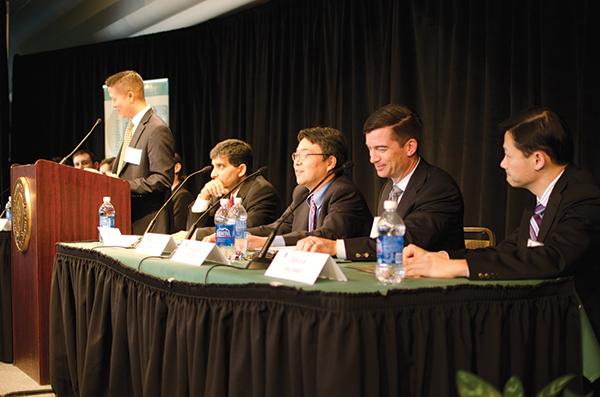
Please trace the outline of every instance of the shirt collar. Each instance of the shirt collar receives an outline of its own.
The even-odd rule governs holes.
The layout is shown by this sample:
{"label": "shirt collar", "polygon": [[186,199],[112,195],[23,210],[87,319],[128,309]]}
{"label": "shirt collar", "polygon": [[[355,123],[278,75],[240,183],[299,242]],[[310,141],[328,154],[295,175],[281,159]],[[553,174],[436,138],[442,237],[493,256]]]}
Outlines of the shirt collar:
{"label": "shirt collar", "polygon": [[312,195],[310,195],[306,198],[306,202],[310,205],[310,197],[313,196],[314,198],[315,204],[317,208],[320,208],[323,202],[324,196],[325,193],[333,181],[331,180],[315,192],[314,191]]}
{"label": "shirt collar", "polygon": [[415,166],[411,171],[409,174],[408,174],[397,183],[392,184],[396,186],[402,190],[403,192],[406,191],[407,186],[410,180],[410,179],[414,173],[420,162],[420,156]]}
{"label": "shirt collar", "polygon": [[134,126],[134,128],[138,128],[137,127],[141,121],[141,120],[148,110],[152,109],[151,108],[149,105],[145,105],[147,106],[139,112],[133,117],[132,116],[131,121]]}
{"label": "shirt collar", "polygon": [[556,176],[556,177],[547,187],[541,197],[536,197],[537,201],[537,204],[541,204],[545,207],[546,207],[549,200],[550,195],[553,189],[557,182],[564,172],[564,168],[560,174]]}

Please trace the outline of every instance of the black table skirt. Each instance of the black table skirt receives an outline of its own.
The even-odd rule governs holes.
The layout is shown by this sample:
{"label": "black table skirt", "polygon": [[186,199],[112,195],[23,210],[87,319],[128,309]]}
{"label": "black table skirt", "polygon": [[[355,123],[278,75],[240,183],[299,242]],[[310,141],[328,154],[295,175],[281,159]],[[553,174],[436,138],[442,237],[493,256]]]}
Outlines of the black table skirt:
{"label": "black table skirt", "polygon": [[11,255],[11,232],[1,231],[0,234],[0,361],[9,362],[13,362],[12,339],[12,300]]}
{"label": "black table skirt", "polygon": [[[198,396],[437,396],[456,395],[455,376],[458,369],[472,371],[499,388],[513,375],[520,376],[527,395],[532,395],[558,376],[582,373],[580,323],[577,298],[571,280],[545,283],[534,287],[509,287],[468,285],[442,289],[397,290],[387,295],[308,292],[292,288],[263,285],[203,285],[164,281],[134,272],[117,261],[97,253],[58,246],[52,285],[50,337],[51,384],[59,395]],[[576,391],[581,385],[580,378],[569,386]]]}

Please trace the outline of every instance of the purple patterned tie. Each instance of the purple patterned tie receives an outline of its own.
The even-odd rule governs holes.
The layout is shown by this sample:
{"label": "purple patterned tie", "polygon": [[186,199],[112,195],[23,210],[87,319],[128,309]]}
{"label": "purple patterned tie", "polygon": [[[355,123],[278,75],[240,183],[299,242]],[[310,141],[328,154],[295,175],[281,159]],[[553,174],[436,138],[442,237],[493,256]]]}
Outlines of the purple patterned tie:
{"label": "purple patterned tie", "polygon": [[542,204],[538,204],[535,208],[534,213],[530,220],[529,234],[532,241],[537,241],[539,232],[542,222],[543,215],[546,207]]}
{"label": "purple patterned tie", "polygon": [[316,225],[316,204],[314,200],[314,195],[310,195],[312,196],[309,199],[309,212],[308,227],[308,231],[310,232],[314,230]]}

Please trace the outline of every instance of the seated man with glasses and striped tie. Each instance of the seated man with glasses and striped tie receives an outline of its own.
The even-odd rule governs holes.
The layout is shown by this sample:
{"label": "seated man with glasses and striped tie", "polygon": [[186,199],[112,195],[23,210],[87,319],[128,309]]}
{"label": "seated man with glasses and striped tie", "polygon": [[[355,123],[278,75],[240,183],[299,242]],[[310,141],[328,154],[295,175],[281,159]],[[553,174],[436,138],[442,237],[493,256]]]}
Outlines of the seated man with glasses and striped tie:
{"label": "seated man with glasses and striped tie", "polygon": [[[395,104],[388,104],[374,112],[365,122],[363,130],[370,160],[379,176],[388,180],[380,193],[377,213],[382,214],[384,200],[394,200],[398,202],[397,211],[404,221],[406,226],[405,242],[417,244],[435,250],[464,248],[463,215],[464,209],[462,196],[458,187],[452,177],[443,170],[428,163],[419,155],[419,148],[422,126],[419,116],[407,107]],[[376,240],[369,237],[369,230],[359,237],[334,240],[313,237],[309,237],[298,242],[297,248],[305,251],[324,252],[342,259],[363,260],[367,261],[376,259]]]}
{"label": "seated man with glasses and striped tie", "polygon": [[414,245],[407,246],[404,250],[405,277],[431,277],[442,278],[465,277],[472,279],[507,279],[552,278],[560,276],[574,276],[576,288],[597,335],[600,336],[600,289],[597,284],[600,279],[600,265],[595,248],[600,247],[600,189],[589,173],[580,170],[570,163],[573,155],[572,139],[566,126],[556,113],[544,108],[537,108],[525,111],[501,125],[504,135],[504,156],[500,164],[506,173],[506,180],[511,186],[526,189],[536,196],[536,206],[525,210],[519,227],[501,243],[492,248],[443,252],[428,252]]}
{"label": "seated man with glasses and striped tie", "polygon": [[[330,238],[342,238],[360,236],[368,233],[372,219],[370,211],[358,187],[341,171],[339,173],[334,171],[346,163],[347,150],[343,134],[334,128],[324,127],[315,127],[301,130],[297,137],[299,143],[295,151],[291,156],[298,186],[293,190],[291,207],[301,202],[299,206],[280,227],[272,246],[295,245],[298,240],[309,235]],[[249,248],[260,248],[279,220],[271,224],[249,229]],[[315,191],[309,197],[309,191],[316,187]],[[318,188],[317,186],[324,178],[325,180]]]}
{"label": "seated man with glasses and striped tie", "polygon": [[[174,162],[174,138],[171,131],[164,121],[160,118],[146,102],[144,92],[144,83],[141,76],[136,71],[123,71],[106,78],[106,83],[113,107],[120,115],[129,119],[121,147],[113,166],[112,172],[119,177],[129,182],[131,191],[131,210],[132,228],[134,234],[142,234],[165,200],[169,195],[173,178]],[[168,211],[164,211],[158,219],[152,232],[169,233],[169,220]]]}

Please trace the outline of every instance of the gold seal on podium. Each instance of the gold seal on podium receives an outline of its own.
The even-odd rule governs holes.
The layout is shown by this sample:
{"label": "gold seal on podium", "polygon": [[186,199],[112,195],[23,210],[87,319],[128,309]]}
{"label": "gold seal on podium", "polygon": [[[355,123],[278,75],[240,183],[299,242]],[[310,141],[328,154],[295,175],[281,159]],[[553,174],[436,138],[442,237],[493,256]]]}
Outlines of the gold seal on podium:
{"label": "gold seal on podium", "polygon": [[27,179],[25,177],[21,177],[16,180],[14,185],[12,197],[12,208],[13,212],[12,227],[12,231],[17,249],[21,252],[25,252],[28,248],[31,235],[31,221],[32,217],[31,198],[29,186]]}

